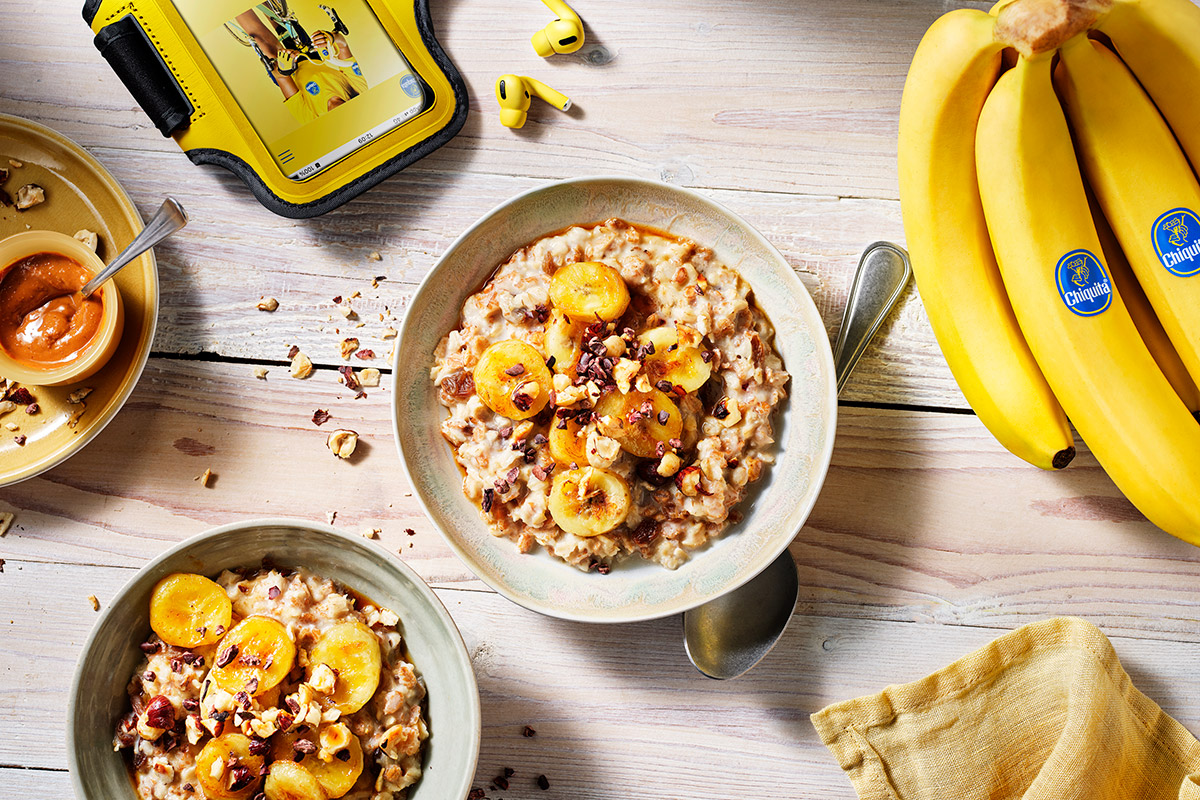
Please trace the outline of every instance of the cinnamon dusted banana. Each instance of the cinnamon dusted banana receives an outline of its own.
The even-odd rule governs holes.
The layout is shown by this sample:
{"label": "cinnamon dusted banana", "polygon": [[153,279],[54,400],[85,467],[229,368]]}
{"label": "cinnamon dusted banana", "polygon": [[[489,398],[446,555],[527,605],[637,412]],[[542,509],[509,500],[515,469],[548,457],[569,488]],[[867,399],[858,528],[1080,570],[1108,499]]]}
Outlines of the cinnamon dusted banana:
{"label": "cinnamon dusted banana", "polygon": [[252,696],[264,693],[278,685],[289,673],[295,661],[297,650],[285,626],[273,618],[262,616],[250,616],[239,622],[219,642],[210,676],[219,688],[232,694],[244,691]]}
{"label": "cinnamon dusted banana", "polygon": [[154,587],[150,603],[150,624],[153,631],[167,644],[188,648],[215,643],[230,628],[232,617],[232,604],[225,592],[218,584],[201,575],[186,573],[175,573],[164,578]]}
{"label": "cinnamon dusted banana", "polygon": [[484,403],[494,412],[510,419],[519,420],[534,416],[542,410],[549,400],[553,386],[551,373],[538,351],[524,341],[510,339],[493,344],[486,349],[474,369],[473,375],[476,391]]}
{"label": "cinnamon dusted banana", "polygon": [[553,309],[546,325],[544,343],[544,348],[547,356],[554,359],[553,370],[557,373],[567,373],[574,368],[581,352],[581,344],[586,328],[585,324],[572,321],[565,313],[558,309]]}
{"label": "cinnamon dusted banana", "polygon": [[260,784],[260,770],[264,762],[263,755],[253,755],[250,750],[251,740],[241,733],[227,733],[210,740],[195,757],[195,775],[207,800],[246,800],[255,794]]}
{"label": "cinnamon dusted banana", "polygon": [[548,504],[551,515],[557,525],[565,531],[583,537],[597,536],[615,528],[623,522],[629,510],[631,500],[628,488],[624,480],[613,472],[588,466],[578,469],[567,470],[557,473],[554,477]]}
{"label": "cinnamon dusted banana", "polygon": [[564,465],[572,464],[583,465],[588,463],[586,448],[587,434],[587,427],[578,423],[576,416],[555,419],[551,426],[549,436],[549,445],[550,453],[557,463]]}
{"label": "cinnamon dusted banana", "polygon": [[664,451],[670,448],[670,440],[680,438],[683,426],[682,418],[679,408],[667,394],[656,389],[645,392],[635,391],[626,394],[611,392],[601,397],[595,408],[595,414],[600,417],[612,417],[612,425],[609,434],[619,442],[625,451],[642,458],[656,458],[661,456],[660,448]]}
{"label": "cinnamon dusted banana", "polygon": [[559,268],[551,279],[549,294],[552,304],[574,320],[588,324],[598,321],[612,321],[618,319],[625,311],[630,301],[630,296],[627,285],[617,269],[601,262],[579,262]]}
{"label": "cinnamon dusted banana", "polygon": [[702,347],[700,333],[691,328],[680,324],[656,327],[645,332],[639,338],[642,345],[653,345],[653,352],[645,357],[643,368],[653,385],[664,380],[689,392],[698,391],[711,376],[710,356]]}
{"label": "cinnamon dusted banana", "polygon": [[369,701],[378,687],[382,665],[382,657],[378,639],[370,629],[358,622],[344,622],[333,626],[324,632],[314,645],[309,655],[310,668],[322,663],[333,669],[337,675],[334,691],[325,697],[325,703],[337,709],[344,715],[354,713]]}
{"label": "cinnamon dusted banana", "polygon": [[[354,785],[363,769],[363,752],[359,739],[350,732],[345,724],[339,723],[322,727],[318,733],[309,728],[298,734],[295,730],[277,734],[271,738],[271,754],[275,761],[293,761],[303,753],[302,759],[298,763],[315,778],[328,798],[339,798],[346,794]],[[322,757],[324,750],[330,755],[329,761]],[[299,749],[296,745],[299,741],[304,742]]]}
{"label": "cinnamon dusted banana", "polygon": [[290,760],[277,760],[272,763],[263,785],[263,792],[267,800],[327,800],[325,792],[313,773],[300,764]]}

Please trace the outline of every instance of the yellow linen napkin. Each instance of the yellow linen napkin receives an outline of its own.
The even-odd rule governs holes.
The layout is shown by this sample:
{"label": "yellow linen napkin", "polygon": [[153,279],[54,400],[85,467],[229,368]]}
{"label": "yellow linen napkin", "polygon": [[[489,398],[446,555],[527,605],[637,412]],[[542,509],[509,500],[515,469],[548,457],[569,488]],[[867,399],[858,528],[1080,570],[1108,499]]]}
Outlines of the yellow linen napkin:
{"label": "yellow linen napkin", "polygon": [[881,693],[831,705],[811,716],[819,735],[849,777],[862,800],[1200,800],[1200,748],[1200,742],[1132,685],[1108,639],[1092,624],[1073,618],[1056,618],[1023,626],[922,680],[885,688]]}

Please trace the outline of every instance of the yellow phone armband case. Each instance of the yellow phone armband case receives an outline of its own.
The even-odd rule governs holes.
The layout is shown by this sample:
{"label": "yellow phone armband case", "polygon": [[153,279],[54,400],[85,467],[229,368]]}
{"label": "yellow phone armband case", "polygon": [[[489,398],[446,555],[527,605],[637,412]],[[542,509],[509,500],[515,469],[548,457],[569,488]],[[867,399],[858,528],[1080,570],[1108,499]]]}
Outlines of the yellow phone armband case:
{"label": "yellow phone armband case", "polygon": [[426,0],[157,0],[86,0],[82,14],[95,34],[96,47],[164,136],[172,136],[194,164],[215,164],[235,172],[265,207],[282,216],[297,218],[317,216],[335,208],[446,143],[461,129],[468,111],[465,83],[435,38]]}

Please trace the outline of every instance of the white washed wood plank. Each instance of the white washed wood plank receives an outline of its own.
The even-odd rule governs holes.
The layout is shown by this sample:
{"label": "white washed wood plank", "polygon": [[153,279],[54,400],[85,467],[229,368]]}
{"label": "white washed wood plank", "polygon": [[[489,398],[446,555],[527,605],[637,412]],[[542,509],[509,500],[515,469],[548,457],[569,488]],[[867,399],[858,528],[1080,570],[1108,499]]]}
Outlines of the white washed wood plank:
{"label": "white washed wood plank", "polygon": [[[973,416],[843,408],[829,481],[791,550],[801,567],[802,601],[816,615],[1010,627],[1051,612],[1087,615],[1119,634],[1200,641],[1194,622],[1200,607],[1195,587],[1200,568],[1200,550],[1156,530],[1127,505],[1085,448],[1070,469],[1053,475],[1028,466],[1001,449]],[[0,543],[0,558],[137,567],[172,544],[211,526],[275,514],[323,521],[327,511],[339,511],[336,524],[352,532],[379,526],[383,545],[400,553],[426,579],[441,587],[482,588],[427,522],[401,472],[390,433],[388,390],[371,390],[365,400],[340,399],[333,373],[325,369],[303,383],[274,368],[265,384],[251,377],[249,366],[155,359],[127,408],[87,450],[45,476],[3,490],[0,510],[16,510],[17,525]],[[326,431],[340,424],[362,433],[361,456],[351,463],[336,462],[324,447]],[[309,419],[315,407],[328,408],[335,418],[318,430]],[[193,479],[207,467],[218,474],[211,488],[203,489]]]}
{"label": "white washed wood plank", "polygon": [[[849,800],[854,794],[816,738],[807,716],[824,705],[922,676],[996,637],[1001,631],[953,624],[882,622],[799,614],[778,646],[759,667],[740,680],[722,683],[704,678],[688,664],[682,650],[678,619],[634,625],[594,626],[564,623],[518,609],[493,593],[458,590],[438,590],[463,633],[476,670],[483,707],[483,743],[476,785],[483,787],[506,766],[516,770],[511,789],[491,796],[510,798],[541,796],[531,780],[546,773],[556,796],[595,798],[793,798],[799,796]],[[94,592],[104,604],[132,573],[129,569],[10,562],[0,584],[0,614],[9,619],[9,635],[0,638],[0,673],[18,676],[0,689],[0,763],[56,768],[64,767],[66,680],[95,616],[85,595]],[[1200,677],[1193,668],[1198,644],[1114,637],[1114,645],[1139,686],[1186,726],[1200,730]],[[532,739],[521,736],[525,724],[537,729]]]}

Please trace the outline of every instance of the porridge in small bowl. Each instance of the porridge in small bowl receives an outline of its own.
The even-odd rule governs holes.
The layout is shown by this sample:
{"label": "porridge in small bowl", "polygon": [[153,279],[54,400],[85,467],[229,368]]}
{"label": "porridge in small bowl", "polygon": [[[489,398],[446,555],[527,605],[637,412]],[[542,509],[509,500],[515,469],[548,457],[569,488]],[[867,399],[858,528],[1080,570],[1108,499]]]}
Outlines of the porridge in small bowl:
{"label": "porridge in small bowl", "polygon": [[145,656],[128,685],[130,707],[117,724],[113,746],[124,753],[138,796],[144,800],[328,800],[343,797],[359,800],[400,800],[421,776],[422,750],[428,737],[423,708],[426,687],[407,657],[397,615],[306,569],[286,570],[267,568],[255,571],[222,571],[215,581],[193,573],[172,573],[158,582],[150,598],[151,635],[140,647]]}
{"label": "porridge in small bowl", "polygon": [[518,249],[463,306],[458,326],[437,345],[431,378],[448,413],[440,428],[462,472],[462,487],[494,535],[512,540],[522,553],[540,546],[576,568],[603,572],[634,554],[673,570],[739,519],[738,504],[773,461],[773,414],[785,397],[789,377],[774,346],[774,327],[757,305],[748,283],[709,249],[692,241],[613,218],[599,224],[573,226]]}

